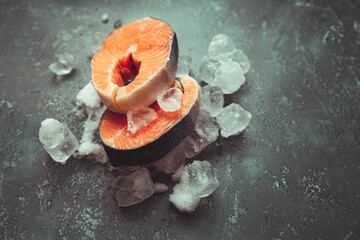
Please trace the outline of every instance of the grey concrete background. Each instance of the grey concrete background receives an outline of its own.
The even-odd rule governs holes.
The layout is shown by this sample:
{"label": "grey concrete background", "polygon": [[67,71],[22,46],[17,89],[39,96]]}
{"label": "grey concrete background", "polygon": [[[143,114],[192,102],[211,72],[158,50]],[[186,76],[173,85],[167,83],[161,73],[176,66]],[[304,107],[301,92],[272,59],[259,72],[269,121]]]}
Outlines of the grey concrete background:
{"label": "grey concrete background", "polygon": [[[319,0],[291,1],[242,0],[238,1],[156,1],[47,1],[43,0],[23,1],[0,0],[0,92],[1,96],[0,121],[0,239],[360,239],[360,233],[360,122],[360,17],[360,2],[356,0],[332,1]],[[119,209],[109,190],[110,183],[114,176],[102,165],[96,164],[90,159],[81,160],[71,159],[65,166],[53,163],[38,141],[38,131],[41,121],[48,117],[54,117],[67,124],[77,137],[81,137],[83,121],[73,114],[76,93],[91,79],[89,38],[97,31],[110,33],[116,20],[126,23],[145,16],[153,16],[167,21],[177,33],[180,53],[190,55],[193,60],[193,74],[196,78],[199,61],[205,54],[213,36],[219,33],[228,34],[249,57],[252,67],[246,77],[248,82],[236,93],[226,97],[226,103],[234,102],[239,103],[253,114],[253,119],[243,135],[219,140],[194,158],[209,160],[214,167],[221,186],[209,197],[202,200],[197,211],[190,215],[179,213],[168,200],[169,193],[155,195],[140,205]],[[56,59],[56,54],[62,51],[59,46],[65,44],[75,56],[75,72],[59,82],[47,68]],[[109,13],[109,24],[101,23],[102,13]],[[169,178],[162,176],[160,180],[169,183]]]}

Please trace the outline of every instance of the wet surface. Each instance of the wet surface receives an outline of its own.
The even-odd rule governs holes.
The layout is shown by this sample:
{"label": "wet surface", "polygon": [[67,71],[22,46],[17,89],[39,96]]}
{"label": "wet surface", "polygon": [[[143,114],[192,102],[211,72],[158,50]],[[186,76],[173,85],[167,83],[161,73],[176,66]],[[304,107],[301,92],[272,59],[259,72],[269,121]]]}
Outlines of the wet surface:
{"label": "wet surface", "polygon": [[[0,61],[0,150],[1,154],[0,183],[0,238],[9,239],[204,239],[328,239],[360,239],[360,136],[360,2],[355,0],[337,1],[187,1],[183,3],[172,1],[75,2],[65,1],[1,1],[0,3],[1,54]],[[194,159],[207,160],[213,165],[220,186],[210,197],[201,200],[199,207],[193,214],[181,214],[168,200],[171,191],[155,195],[138,205],[120,209],[110,193],[110,186],[115,174],[91,159],[72,159],[65,165],[54,163],[43,149],[38,139],[38,131],[42,120],[50,116],[66,123],[80,140],[84,121],[74,115],[75,96],[91,79],[90,61],[92,56],[90,37],[99,31],[107,34],[114,30],[114,23],[120,19],[123,24],[145,16],[153,16],[167,21],[177,33],[180,54],[192,56],[192,75],[196,77],[200,60],[207,52],[207,48],[213,36],[219,33],[229,34],[238,48],[243,50],[250,60],[252,67],[246,75],[246,83],[235,94],[225,96],[225,105],[235,101],[252,113],[253,118],[244,134],[226,139],[220,138]],[[76,70],[61,81],[47,68],[63,51],[71,51],[75,58],[73,65]],[[102,23],[101,18],[104,13],[109,13],[109,23]],[[159,180],[172,186],[169,177],[163,176]]]}

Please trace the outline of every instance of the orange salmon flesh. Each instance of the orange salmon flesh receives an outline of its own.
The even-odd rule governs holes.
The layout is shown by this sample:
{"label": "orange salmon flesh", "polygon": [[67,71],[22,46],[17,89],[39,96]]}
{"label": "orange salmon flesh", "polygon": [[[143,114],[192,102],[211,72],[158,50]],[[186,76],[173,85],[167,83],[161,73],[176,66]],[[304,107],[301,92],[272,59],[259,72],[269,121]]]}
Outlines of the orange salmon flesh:
{"label": "orange salmon flesh", "polygon": [[[147,17],[127,24],[117,29],[108,36],[95,54],[92,61],[92,83],[104,103],[111,111],[119,113],[125,113],[132,109],[140,107],[148,106],[155,102],[157,95],[171,87],[175,80],[175,75],[177,67],[178,55],[178,47],[175,33],[167,23],[157,19]],[[134,79],[129,85],[128,81]]]}
{"label": "orange salmon flesh", "polygon": [[167,131],[178,123],[182,118],[188,114],[191,109],[196,103],[200,106],[200,87],[195,80],[188,76],[182,76],[181,80],[184,92],[181,99],[182,107],[178,110],[174,112],[166,112],[160,108],[156,102],[150,106],[157,114],[156,119],[146,126],[133,133],[127,130],[127,122],[126,115],[114,113],[108,110],[105,112],[102,118],[99,129],[100,137],[104,144],[112,148],[125,150],[134,149],[140,147],[158,139]]}

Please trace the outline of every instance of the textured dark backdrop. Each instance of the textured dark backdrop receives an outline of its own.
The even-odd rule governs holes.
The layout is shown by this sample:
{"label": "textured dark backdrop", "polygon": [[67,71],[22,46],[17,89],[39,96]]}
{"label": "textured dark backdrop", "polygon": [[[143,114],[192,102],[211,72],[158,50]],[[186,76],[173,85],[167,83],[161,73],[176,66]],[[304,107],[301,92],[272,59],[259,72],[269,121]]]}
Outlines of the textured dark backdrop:
{"label": "textured dark backdrop", "polygon": [[[360,139],[360,98],[360,2],[355,0],[333,1],[279,1],[257,0],[225,1],[177,1],[173,0],[127,1],[48,1],[44,0],[22,1],[0,0],[0,92],[1,96],[0,123],[0,238],[9,239],[360,239]],[[180,53],[190,55],[193,60],[193,76],[197,73],[198,65],[213,36],[219,33],[228,34],[249,57],[252,67],[246,77],[248,82],[236,93],[226,98],[226,102],[237,102],[253,114],[253,119],[245,133],[239,136],[219,140],[201,153],[196,159],[207,159],[214,167],[221,186],[208,198],[202,200],[197,211],[190,215],[179,213],[167,199],[170,192],[156,195],[139,205],[123,209],[118,208],[108,189],[112,176],[104,167],[85,160],[71,160],[64,166],[52,162],[38,141],[38,131],[41,121],[47,117],[54,117],[68,124],[79,139],[83,124],[73,114],[76,93],[90,80],[89,39],[97,30],[107,33],[113,30],[113,23],[119,19],[125,23],[145,16],[154,16],[169,22],[177,33]],[[74,53],[76,71],[63,81],[56,80],[48,68],[64,45]],[[109,13],[109,24],[101,23],[101,14]]]}

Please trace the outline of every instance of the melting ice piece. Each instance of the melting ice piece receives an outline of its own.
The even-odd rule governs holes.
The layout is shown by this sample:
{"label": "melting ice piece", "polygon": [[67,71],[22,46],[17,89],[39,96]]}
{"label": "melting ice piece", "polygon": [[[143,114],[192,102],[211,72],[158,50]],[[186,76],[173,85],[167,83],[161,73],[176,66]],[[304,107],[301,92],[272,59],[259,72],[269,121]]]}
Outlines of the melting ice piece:
{"label": "melting ice piece", "polygon": [[147,108],[142,108],[128,111],[127,114],[128,130],[134,133],[141,128],[146,126],[154,120],[156,119],[157,115],[155,111],[151,108],[145,107]]}
{"label": "melting ice piece", "polygon": [[239,63],[242,69],[244,74],[246,74],[249,70],[251,66],[250,62],[248,58],[241,49],[236,49],[236,51],[232,53],[232,60],[235,61]]}
{"label": "melting ice piece", "polygon": [[59,63],[55,62],[57,63],[53,63],[49,65],[49,69],[58,76],[64,76],[69,74],[73,69],[73,67],[69,66]]}
{"label": "melting ice piece", "polygon": [[98,94],[95,89],[91,83],[88,83],[84,88],[80,90],[76,97],[76,99],[79,103],[91,108],[100,108],[101,104],[101,100]]}
{"label": "melting ice piece", "polygon": [[94,54],[95,52],[96,54],[96,52],[101,45],[103,43],[107,36],[105,33],[101,32],[97,32],[91,37],[90,42],[90,46]]}
{"label": "melting ice piece", "polygon": [[248,125],[250,121],[252,118],[252,114],[249,112],[243,109],[240,105],[235,103],[231,103],[231,104],[224,108],[222,111],[216,118],[221,128],[221,135],[224,137],[228,137],[232,135],[236,135],[244,131],[244,130]]}
{"label": "melting ice piece", "polygon": [[154,193],[154,185],[150,173],[148,169],[142,167],[132,173],[128,175],[123,175],[116,178],[113,183],[111,191],[113,195],[117,201],[119,207],[124,207],[133,205],[139,203],[148,198]]}
{"label": "melting ice piece", "polygon": [[192,60],[190,56],[184,55],[180,55],[178,61],[178,65],[176,75],[177,78],[181,77],[183,75],[189,75],[191,69],[190,65],[191,67]]}
{"label": "melting ice piece", "polygon": [[182,166],[185,160],[185,152],[184,148],[181,144],[176,147],[170,152],[161,159],[153,164],[154,168],[158,171],[163,172],[166,174],[172,174]]}
{"label": "melting ice piece", "polygon": [[183,94],[183,92],[178,88],[171,88],[166,91],[162,93],[157,96],[157,101],[159,105],[164,111],[173,112],[181,108],[181,98]]}
{"label": "melting ice piece", "polygon": [[210,144],[207,140],[202,138],[196,131],[194,131],[188,135],[181,143],[185,150],[185,155],[187,158],[191,158],[195,156],[201,152],[204,148]]}
{"label": "melting ice piece", "polygon": [[219,131],[220,127],[216,121],[216,119],[211,116],[209,112],[205,110],[201,110],[200,114],[199,115],[195,129],[196,133],[203,139],[207,142],[210,143],[215,142],[219,134]]}
{"label": "melting ice piece", "polygon": [[44,149],[48,152],[54,161],[64,163],[75,151],[80,146],[77,140],[66,124],[60,122],[53,118],[49,118],[42,121],[41,126],[39,132],[39,139],[43,145]]}
{"label": "melting ice piece", "polygon": [[214,85],[215,75],[216,71],[220,64],[219,61],[214,58],[212,58],[208,55],[207,55],[202,58],[202,59],[199,66],[199,70],[200,76],[199,75],[200,80],[212,85]]}
{"label": "melting ice piece", "polygon": [[170,195],[170,200],[180,211],[191,212],[195,210],[199,203],[201,198],[209,196],[212,192],[216,190],[219,184],[217,178],[215,177],[210,163],[206,161],[195,161],[191,164],[186,166],[179,171],[183,171],[179,174],[181,175],[180,183],[175,186],[173,190],[173,194]]}
{"label": "melting ice piece", "polygon": [[245,78],[244,73],[240,65],[236,62],[231,61],[229,62],[221,62],[219,68],[216,70],[214,84],[212,85],[216,85],[219,86],[222,90],[224,94],[230,94],[236,92],[245,82]]}
{"label": "melting ice piece", "polygon": [[212,117],[214,117],[218,115],[222,109],[224,105],[224,98],[223,94],[221,90],[218,86],[207,85],[201,88],[201,107],[206,110],[210,113]]}
{"label": "melting ice piece", "polygon": [[101,20],[103,23],[107,23],[109,19],[108,13],[104,13],[101,18]]}
{"label": "melting ice piece", "polygon": [[231,38],[227,35],[223,34],[219,34],[215,36],[214,36],[209,46],[208,51],[210,57],[216,57],[217,55],[229,52],[233,52],[234,51],[236,47],[234,43]]}

